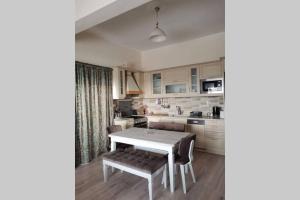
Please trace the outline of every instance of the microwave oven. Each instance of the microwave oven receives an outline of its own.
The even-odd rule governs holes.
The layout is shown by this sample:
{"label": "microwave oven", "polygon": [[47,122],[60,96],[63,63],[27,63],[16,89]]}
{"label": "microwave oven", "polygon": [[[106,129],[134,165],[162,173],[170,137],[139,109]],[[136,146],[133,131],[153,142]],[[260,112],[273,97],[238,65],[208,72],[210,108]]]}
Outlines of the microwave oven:
{"label": "microwave oven", "polygon": [[213,79],[201,79],[200,82],[200,93],[203,94],[224,93],[224,79],[222,78],[215,78]]}

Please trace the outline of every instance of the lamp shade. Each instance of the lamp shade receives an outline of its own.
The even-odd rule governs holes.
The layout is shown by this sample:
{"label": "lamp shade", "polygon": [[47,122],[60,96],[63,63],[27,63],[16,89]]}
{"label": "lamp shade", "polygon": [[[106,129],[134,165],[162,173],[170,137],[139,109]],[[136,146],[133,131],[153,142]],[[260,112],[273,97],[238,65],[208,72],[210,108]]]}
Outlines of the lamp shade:
{"label": "lamp shade", "polygon": [[166,40],[166,34],[163,30],[158,27],[155,27],[153,31],[150,33],[149,38],[151,41],[156,42],[161,42]]}

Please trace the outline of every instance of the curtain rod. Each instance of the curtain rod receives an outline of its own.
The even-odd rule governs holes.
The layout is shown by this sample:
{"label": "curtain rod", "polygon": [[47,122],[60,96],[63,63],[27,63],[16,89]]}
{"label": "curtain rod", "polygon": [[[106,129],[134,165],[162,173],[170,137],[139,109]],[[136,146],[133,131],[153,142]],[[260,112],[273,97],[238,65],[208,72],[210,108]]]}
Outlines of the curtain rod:
{"label": "curtain rod", "polygon": [[74,62],[76,63],[86,65],[88,65],[85,67],[96,67],[103,68],[107,70],[114,70],[112,68],[108,67],[100,66],[88,63],[77,61]]}

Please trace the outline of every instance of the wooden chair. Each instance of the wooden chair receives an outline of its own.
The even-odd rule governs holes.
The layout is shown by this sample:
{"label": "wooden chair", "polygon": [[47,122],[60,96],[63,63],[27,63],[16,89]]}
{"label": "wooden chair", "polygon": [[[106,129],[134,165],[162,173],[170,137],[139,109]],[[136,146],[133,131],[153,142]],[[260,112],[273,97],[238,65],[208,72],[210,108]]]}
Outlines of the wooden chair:
{"label": "wooden chair", "polygon": [[[186,187],[185,174],[188,174],[188,170],[189,172],[190,170],[191,174],[194,184],[196,181],[193,168],[192,165],[193,157],[194,141],[193,137],[187,137],[182,139],[179,145],[179,150],[177,154],[175,154],[175,158],[174,171],[176,175],[177,173],[177,165],[179,165],[181,174],[182,184],[184,194],[186,194]],[[163,181],[162,179],[162,185],[164,182]]]}
{"label": "wooden chair", "polygon": [[[189,173],[187,172],[190,171],[194,184],[196,181],[193,168],[192,165],[193,157],[194,141],[192,137],[185,137],[187,138],[183,138],[181,142],[180,142],[178,155],[176,155],[175,160],[175,165],[179,165],[181,174],[183,189],[185,195],[186,193],[186,188],[185,173]],[[175,170],[176,172],[176,168],[175,166]]]}

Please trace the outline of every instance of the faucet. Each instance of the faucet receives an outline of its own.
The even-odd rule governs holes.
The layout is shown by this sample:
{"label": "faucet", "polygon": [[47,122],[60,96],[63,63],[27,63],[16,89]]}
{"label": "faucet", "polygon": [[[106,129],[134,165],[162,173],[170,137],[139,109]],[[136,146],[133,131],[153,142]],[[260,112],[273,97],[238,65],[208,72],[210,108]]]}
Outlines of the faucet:
{"label": "faucet", "polygon": [[180,115],[184,112],[182,111],[180,106],[176,106],[178,116],[179,115]]}

